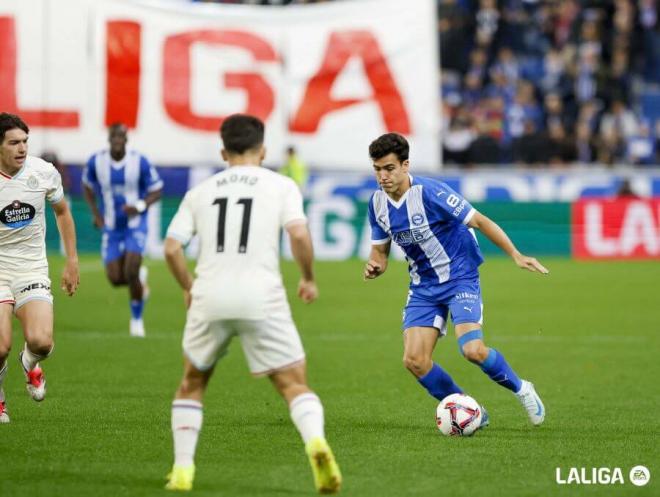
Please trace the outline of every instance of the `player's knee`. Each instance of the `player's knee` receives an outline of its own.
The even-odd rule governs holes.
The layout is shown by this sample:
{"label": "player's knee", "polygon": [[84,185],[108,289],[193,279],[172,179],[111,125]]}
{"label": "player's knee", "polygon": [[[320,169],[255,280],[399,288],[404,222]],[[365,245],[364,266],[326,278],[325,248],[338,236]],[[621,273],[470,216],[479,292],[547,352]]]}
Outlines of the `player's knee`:
{"label": "player's knee", "polygon": [[423,376],[428,368],[429,359],[420,354],[406,354],[403,359],[403,363],[405,368],[418,377]]}
{"label": "player's knee", "polygon": [[127,282],[131,282],[135,281],[139,279],[139,265],[133,266],[135,265],[130,265],[125,268],[124,277]]}
{"label": "player's knee", "polygon": [[33,354],[41,356],[48,356],[52,350],[54,345],[52,338],[52,333],[49,337],[47,333],[44,333],[30,339],[27,343],[28,348]]}
{"label": "player's knee", "polygon": [[462,350],[463,356],[469,361],[474,363],[479,364],[483,363],[488,356],[489,350],[481,340],[474,340],[463,345]]}
{"label": "player's knee", "polygon": [[122,276],[114,272],[109,272],[107,275],[109,282],[114,286],[120,286],[124,284],[124,280]]}

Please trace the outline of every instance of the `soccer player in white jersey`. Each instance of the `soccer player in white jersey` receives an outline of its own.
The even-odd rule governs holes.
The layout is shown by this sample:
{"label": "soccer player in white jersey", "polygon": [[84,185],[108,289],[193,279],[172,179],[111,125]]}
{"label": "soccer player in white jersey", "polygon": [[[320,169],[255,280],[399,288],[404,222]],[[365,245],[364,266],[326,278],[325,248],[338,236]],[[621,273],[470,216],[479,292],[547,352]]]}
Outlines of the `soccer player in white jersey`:
{"label": "soccer player in white jersey", "polygon": [[[313,249],[299,188],[292,180],[260,166],[265,156],[263,123],[254,116],[236,114],[225,119],[220,130],[223,146],[221,154],[230,167],[208,179],[187,193],[169,227],[164,245],[168,266],[182,288],[188,312],[183,338],[184,374],[172,405],[172,425],[175,461],[166,489],[175,490],[191,490],[194,476],[194,453],[202,422],[202,399],[217,360],[223,357],[234,335],[240,339],[251,373],[268,377],[289,406],[291,417],[303,440],[312,467],[317,491],[332,494],[340,489],[341,475],[331,450],[325,439],[323,408],[319,398],[307,387],[305,354],[289,308],[279,269],[279,248],[280,232],[283,227],[289,234],[293,255],[302,271],[297,294],[306,304],[314,301],[318,294],[313,272]],[[187,270],[183,249],[193,236],[198,235],[200,248],[194,279]]]}
{"label": "soccer player in white jersey", "polygon": [[[404,364],[426,390],[439,401],[450,394],[463,392],[448,373],[433,361],[432,354],[438,339],[446,334],[448,318],[451,314],[460,351],[465,358],[478,366],[495,382],[510,390],[518,397],[533,424],[540,425],[545,418],[545,408],[533,385],[516,374],[499,351],[485,345],[482,332],[483,310],[478,269],[483,260],[473,229],[477,229],[514,260],[518,267],[546,275],[549,271],[535,259],[521,254],[501,228],[491,220],[476,210],[463,198],[443,182],[409,174],[409,146],[404,137],[395,133],[388,133],[373,141],[368,149],[380,188],[371,198],[368,211],[372,234],[372,249],[363,274],[366,279],[376,278],[385,272],[392,240],[401,247],[409,264],[410,281],[409,292],[403,318]],[[481,426],[488,424],[487,414]]]}
{"label": "soccer player in white jersey", "polygon": [[[146,277],[146,267],[141,266],[147,235],[147,211],[149,206],[160,199],[163,183],[156,170],[143,155],[134,150],[127,150],[127,127],[117,122],[109,127],[109,149],[95,153],[88,161],[83,177],[84,195],[92,213],[94,225],[103,230],[102,241],[102,255],[108,279],[113,286],[129,286],[131,318],[129,328],[131,337],[145,337],[145,330],[142,315],[147,296]],[[97,204],[97,194],[101,201],[101,210]]]}
{"label": "soccer player in white jersey", "polygon": [[64,196],[60,175],[53,165],[39,158],[27,155],[29,127],[18,116],[0,112],[0,423],[9,423],[9,418],[2,386],[8,370],[8,360],[12,338],[12,313],[16,316],[21,324],[25,340],[25,346],[19,354],[19,361],[25,374],[27,391],[35,401],[43,400],[46,393],[46,381],[40,363],[49,356],[53,348],[53,316],[51,282],[49,278],[45,244],[45,210],[46,199],[50,202],[55,214],[58,228],[66,252],[66,261],[61,281],[62,290],[69,295],[73,295],[79,283],[79,273],[74,222]]}

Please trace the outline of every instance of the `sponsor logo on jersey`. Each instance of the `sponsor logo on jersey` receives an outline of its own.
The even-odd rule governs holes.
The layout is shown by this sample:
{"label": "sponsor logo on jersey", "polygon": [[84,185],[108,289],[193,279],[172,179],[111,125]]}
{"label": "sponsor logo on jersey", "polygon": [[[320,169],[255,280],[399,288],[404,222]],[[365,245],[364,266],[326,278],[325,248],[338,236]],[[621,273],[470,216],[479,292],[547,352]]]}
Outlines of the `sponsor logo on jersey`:
{"label": "sponsor logo on jersey", "polygon": [[410,230],[407,230],[395,233],[392,234],[392,238],[397,245],[401,246],[406,246],[422,242],[427,238],[426,234],[430,232],[430,230],[420,229],[414,229]]}
{"label": "sponsor logo on jersey", "polygon": [[50,291],[50,285],[44,283],[39,282],[28,285],[19,291],[20,294],[33,290],[39,289],[43,289],[49,291]]}
{"label": "sponsor logo on jersey", "polygon": [[8,227],[14,229],[23,227],[31,223],[35,216],[36,210],[32,205],[15,200],[12,203],[4,207],[0,212],[0,221]]}

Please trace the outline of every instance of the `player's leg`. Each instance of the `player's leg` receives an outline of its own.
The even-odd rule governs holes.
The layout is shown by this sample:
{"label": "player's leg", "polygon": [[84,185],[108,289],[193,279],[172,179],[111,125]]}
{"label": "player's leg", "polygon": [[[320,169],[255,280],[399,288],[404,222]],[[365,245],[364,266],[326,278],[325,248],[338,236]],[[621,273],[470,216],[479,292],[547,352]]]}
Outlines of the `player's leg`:
{"label": "player's leg", "polygon": [[276,389],[288,404],[291,418],[304,443],[313,473],[316,489],[322,493],[333,493],[338,491],[341,485],[341,474],[331,449],[325,438],[323,407],[319,398],[308,386],[306,378],[305,355],[299,335],[291,316],[287,303],[279,301],[274,303],[266,309],[267,320],[241,320],[236,323],[244,352],[251,372],[256,376],[267,375]]}
{"label": "player's leg", "polygon": [[202,399],[213,371],[213,367],[204,371],[199,370],[191,363],[189,359],[184,357],[184,371],[183,376],[172,403],[171,414],[171,427],[173,435],[174,453],[174,463],[172,471],[168,476],[168,482],[165,489],[186,491],[192,489],[195,470],[194,459],[197,443],[203,420],[203,410]]}
{"label": "player's leg", "polygon": [[194,305],[188,310],[183,340],[184,360],[184,373],[171,407],[171,424],[174,446],[174,463],[165,488],[169,490],[187,491],[192,489],[195,472],[194,457],[203,419],[203,397],[217,359],[225,354],[232,337],[231,331],[221,322],[211,323],[204,319],[203,314],[196,309]]}
{"label": "player's leg", "polygon": [[6,409],[5,398],[3,387],[3,383],[8,370],[8,357],[11,347],[12,333],[11,322],[13,311],[13,300],[3,299],[5,301],[0,301],[0,424],[10,422],[9,417]]}
{"label": "player's leg", "polygon": [[145,333],[143,319],[143,313],[145,301],[145,295],[143,282],[140,276],[140,270],[142,263],[142,256],[145,244],[146,234],[143,230],[135,229],[127,230],[125,241],[125,253],[123,270],[125,279],[129,287],[131,316],[130,329],[131,336],[144,337]]}
{"label": "player's leg", "polygon": [[46,380],[40,364],[50,355],[54,347],[53,338],[53,311],[52,302],[35,297],[23,303],[17,301],[17,307],[15,313],[23,328],[25,340],[25,345],[19,356],[20,361],[25,373],[27,382],[26,387],[28,392],[35,401],[41,401],[46,395]]}
{"label": "player's leg", "polygon": [[528,413],[529,417],[533,424],[537,425],[542,423],[546,412],[541,401],[530,382],[522,381],[506,360],[503,354],[494,348],[487,347],[484,342],[482,328],[483,319],[482,312],[483,308],[478,280],[459,289],[455,292],[457,296],[450,301],[449,305],[461,354],[469,361],[479,366],[485,374],[495,382],[516,394]]}
{"label": "player's leg", "polygon": [[339,491],[342,479],[340,471],[330,447],[325,439],[323,407],[319,398],[307,385],[305,363],[303,362],[288,368],[272,372],[268,375],[275,388],[288,404],[291,418],[302,438],[312,467],[316,489],[321,493],[334,493]]}
{"label": "player's leg", "polygon": [[124,273],[129,289],[131,318],[130,325],[130,332],[131,336],[144,337],[145,333],[143,319],[144,302],[143,295],[143,286],[139,276],[142,259],[141,254],[133,252],[126,252],[124,259]]}
{"label": "player's leg", "polygon": [[404,348],[403,361],[404,365],[417,379],[430,395],[440,401],[448,395],[455,393],[462,393],[462,389],[456,384],[448,373],[438,364],[433,362],[432,354],[439,337],[446,334],[447,307],[443,305],[434,305],[410,296],[404,311],[403,331]]}
{"label": "player's leg", "polygon": [[111,230],[104,230],[102,237],[102,256],[108,281],[114,286],[122,286],[127,284],[124,274],[124,257],[122,233]]}

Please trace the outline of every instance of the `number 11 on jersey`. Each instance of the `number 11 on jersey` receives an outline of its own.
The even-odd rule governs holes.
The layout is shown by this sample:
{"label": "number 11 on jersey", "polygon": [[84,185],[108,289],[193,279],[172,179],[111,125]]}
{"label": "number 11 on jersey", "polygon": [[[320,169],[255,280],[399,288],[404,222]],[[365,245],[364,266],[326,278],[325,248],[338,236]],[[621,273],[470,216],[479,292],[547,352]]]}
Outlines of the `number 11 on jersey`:
{"label": "number 11 on jersey", "polygon": [[[243,204],[243,213],[241,225],[241,230],[238,251],[240,253],[246,253],[247,247],[252,207],[253,198],[240,198],[235,204]],[[225,248],[225,241],[226,221],[228,206],[228,197],[223,197],[214,199],[213,205],[219,205],[217,237],[217,252],[224,252]]]}

